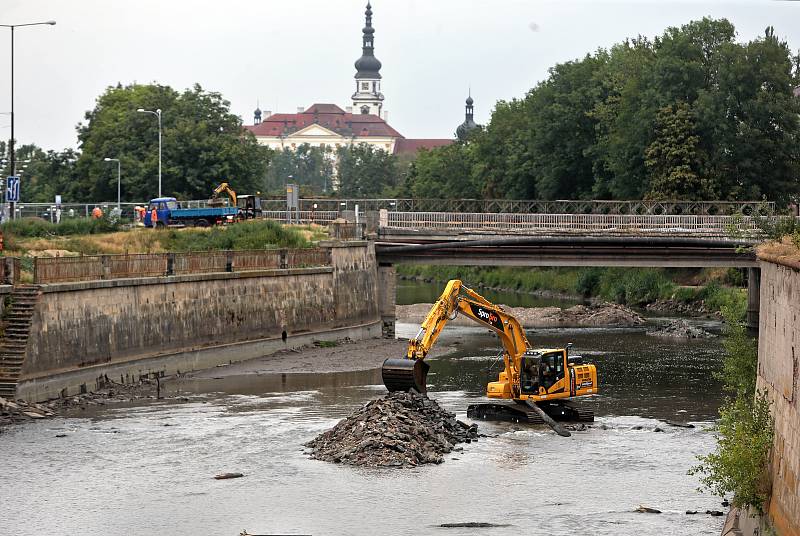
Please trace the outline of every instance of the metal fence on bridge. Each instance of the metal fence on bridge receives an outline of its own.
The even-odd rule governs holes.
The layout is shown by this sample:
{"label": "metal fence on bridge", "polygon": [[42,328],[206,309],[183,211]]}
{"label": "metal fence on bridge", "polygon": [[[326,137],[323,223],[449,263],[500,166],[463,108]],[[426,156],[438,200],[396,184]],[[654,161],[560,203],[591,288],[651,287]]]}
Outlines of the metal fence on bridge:
{"label": "metal fence on bridge", "polygon": [[748,236],[754,236],[761,232],[753,217],[741,216],[644,215],[561,214],[512,214],[421,212],[402,212],[380,211],[380,227],[390,229],[416,229],[505,232],[553,232],[561,234],[578,233],[585,234],[590,233],[605,234],[624,233],[651,234],[682,233],[707,236],[729,236],[736,233]]}
{"label": "metal fence on bridge", "polygon": [[[397,198],[375,199],[349,199],[307,198],[300,200],[300,208],[303,213],[313,211],[339,213],[345,210],[354,210],[357,204],[360,212],[384,209],[399,212],[449,212],[472,213],[553,214],[613,214],[636,215],[763,215],[774,214],[776,209],[775,203],[760,201],[731,202],[727,201],[655,201],[643,200],[621,201],[595,200],[491,200],[469,199],[409,199]],[[286,211],[286,202],[282,199],[271,199],[262,201],[265,210],[274,211]]]}

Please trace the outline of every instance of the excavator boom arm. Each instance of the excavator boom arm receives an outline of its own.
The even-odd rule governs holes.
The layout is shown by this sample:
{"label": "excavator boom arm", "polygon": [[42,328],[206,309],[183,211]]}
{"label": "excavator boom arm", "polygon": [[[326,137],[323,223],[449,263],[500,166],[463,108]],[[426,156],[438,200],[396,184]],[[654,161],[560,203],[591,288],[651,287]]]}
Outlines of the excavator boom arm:
{"label": "excavator boom arm", "polygon": [[215,188],[212,195],[212,199],[218,198],[219,194],[223,192],[227,193],[231,200],[232,206],[237,207],[237,194],[230,186],[228,182],[222,182],[219,186]]}
{"label": "excavator boom arm", "polygon": [[522,327],[516,319],[498,306],[491,303],[478,293],[462,284],[461,280],[450,280],[441,295],[431,308],[421,326],[417,336],[409,341],[406,359],[387,359],[383,368],[384,382],[390,390],[406,390],[413,387],[422,392],[426,389],[425,381],[428,365],[422,363],[447,323],[460,313],[495,332],[500,339],[505,350],[504,359],[506,370],[510,377],[516,377],[519,372],[516,368],[519,360],[517,358],[530,348]]}

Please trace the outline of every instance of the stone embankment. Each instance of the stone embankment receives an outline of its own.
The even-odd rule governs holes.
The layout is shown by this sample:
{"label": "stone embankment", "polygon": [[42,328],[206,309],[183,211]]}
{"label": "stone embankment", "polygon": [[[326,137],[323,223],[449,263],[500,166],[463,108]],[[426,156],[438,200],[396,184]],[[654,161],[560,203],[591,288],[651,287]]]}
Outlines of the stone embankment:
{"label": "stone embankment", "polygon": [[[578,305],[564,309],[557,307],[528,308],[520,307],[502,307],[505,311],[512,315],[526,328],[581,327],[601,327],[605,326],[620,327],[634,327],[644,325],[646,321],[643,317],[634,311],[624,306],[611,303],[602,303],[593,305]],[[433,304],[415,304],[413,305],[398,305],[396,311],[398,321],[405,322],[419,323],[423,320]],[[453,322],[464,325],[476,325],[473,321],[460,315]]]}
{"label": "stone embankment", "polygon": [[477,424],[469,425],[455,418],[454,414],[443,409],[433,400],[425,396],[411,393],[395,392],[370,402],[307,444],[312,458],[330,462],[371,467],[411,467],[423,464],[438,464],[444,461],[444,454],[463,449],[456,444],[476,441],[478,437]]}
{"label": "stone embankment", "polygon": [[646,335],[661,337],[684,339],[702,339],[715,338],[716,335],[707,331],[700,327],[691,325],[686,320],[678,319],[671,322],[655,330],[648,331]]}

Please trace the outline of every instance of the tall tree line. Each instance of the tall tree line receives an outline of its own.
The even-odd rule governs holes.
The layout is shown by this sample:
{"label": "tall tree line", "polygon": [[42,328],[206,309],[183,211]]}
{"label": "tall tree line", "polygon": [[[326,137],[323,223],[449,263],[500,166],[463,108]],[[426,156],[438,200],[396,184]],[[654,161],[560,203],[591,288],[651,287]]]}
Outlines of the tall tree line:
{"label": "tall tree line", "polygon": [[746,43],[736,43],[734,26],[726,20],[705,18],[667,31],[653,40],[640,36],[550,69],[548,78],[529,91],[524,98],[497,102],[490,123],[472,134],[467,142],[426,152],[417,158],[403,187],[406,196],[574,199],[768,199],[784,202],[800,194],[800,99],[793,93],[798,84],[798,59],[770,26],[762,37]]}

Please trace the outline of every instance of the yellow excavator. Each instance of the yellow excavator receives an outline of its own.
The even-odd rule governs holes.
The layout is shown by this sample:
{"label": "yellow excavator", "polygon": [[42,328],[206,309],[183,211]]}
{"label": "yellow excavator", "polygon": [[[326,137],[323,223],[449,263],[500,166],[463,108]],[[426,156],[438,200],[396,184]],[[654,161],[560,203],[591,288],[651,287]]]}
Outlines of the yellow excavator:
{"label": "yellow excavator", "polygon": [[451,280],[430,310],[417,335],[409,341],[407,355],[403,358],[388,358],[382,366],[382,380],[389,391],[408,391],[412,389],[426,394],[429,365],[424,360],[447,323],[460,313],[497,334],[504,348],[503,356],[504,370],[500,372],[498,380],[488,383],[486,393],[487,398],[513,401],[517,404],[487,403],[469,405],[468,416],[474,418],[551,424],[548,419],[567,421],[593,421],[593,413],[569,400],[576,397],[598,394],[597,370],[594,364],[585,364],[580,356],[571,355],[569,347],[557,349],[532,349],[520,324],[516,318],[463,284],[460,280]]}
{"label": "yellow excavator", "polygon": [[207,201],[208,206],[217,207],[225,205],[223,199],[219,197],[222,192],[225,192],[229,197],[231,201],[231,206],[236,207],[237,205],[237,195],[227,182],[223,182],[213,190],[212,197]]}

